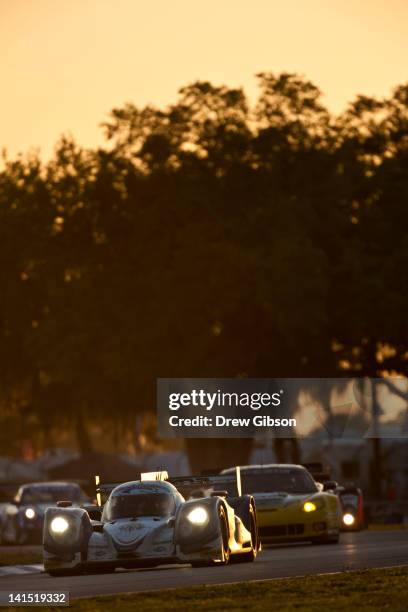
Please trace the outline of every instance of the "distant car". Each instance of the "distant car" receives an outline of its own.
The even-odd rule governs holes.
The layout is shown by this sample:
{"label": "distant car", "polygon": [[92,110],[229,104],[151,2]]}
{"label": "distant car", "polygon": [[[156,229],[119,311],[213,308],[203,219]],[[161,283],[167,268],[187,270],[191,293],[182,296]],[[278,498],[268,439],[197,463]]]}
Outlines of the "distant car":
{"label": "distant car", "polygon": [[81,508],[66,507],[48,508],[45,512],[43,554],[45,571],[54,576],[79,573],[89,570],[98,572],[111,571],[118,567],[122,568],[152,566],[170,563],[189,563],[194,566],[215,565],[224,565],[230,561],[250,562],[255,559],[259,547],[255,508],[251,496],[235,497],[234,501],[240,510],[235,510],[221,491],[211,496],[192,499],[186,501],[175,485],[167,481],[167,474],[159,473],[142,474],[142,480],[104,487],[111,490],[103,508],[97,506]]}
{"label": "distant car", "polygon": [[77,506],[89,502],[89,498],[78,484],[73,483],[55,482],[28,483],[20,486],[12,502],[4,506],[2,516],[0,539],[3,543],[14,544],[41,543],[42,538],[44,514],[47,507],[56,506],[58,501],[66,500]]}
{"label": "distant car", "polygon": [[363,495],[361,489],[351,484],[343,486],[338,486],[335,491],[339,498],[342,510],[342,531],[355,531],[363,529],[365,526],[365,520],[363,502]]}
{"label": "distant car", "polygon": [[[241,474],[242,492],[253,495],[256,505],[260,535],[262,542],[278,542],[309,541],[317,544],[332,543],[338,543],[341,518],[341,510],[338,497],[327,487],[315,482],[310,473],[302,465],[278,464],[260,465],[244,466],[240,468]],[[236,468],[231,468],[220,472],[225,475],[231,472]]]}
{"label": "distant car", "polygon": [[352,483],[340,485],[331,481],[330,468],[318,462],[305,464],[304,467],[311,473],[315,480],[325,485],[328,481],[334,485],[333,490],[337,495],[339,499],[342,513],[341,528],[342,531],[355,531],[363,529],[365,525],[364,503],[362,490]]}
{"label": "distant car", "polygon": [[0,486],[0,545],[1,543],[1,535],[3,530],[3,526],[5,522],[6,513],[7,509],[13,502],[15,496],[20,485],[12,483],[1,483]]}

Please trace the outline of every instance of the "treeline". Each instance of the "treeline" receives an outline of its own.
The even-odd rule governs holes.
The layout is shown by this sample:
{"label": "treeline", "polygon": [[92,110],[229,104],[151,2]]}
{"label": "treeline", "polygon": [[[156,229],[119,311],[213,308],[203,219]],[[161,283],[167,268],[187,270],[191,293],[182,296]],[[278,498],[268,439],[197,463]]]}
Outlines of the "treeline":
{"label": "treeline", "polygon": [[322,103],[319,89],[296,74],[258,74],[260,91],[256,105],[251,109],[243,91],[199,81],[182,89],[175,105],[162,109],[127,104],[111,112],[105,126],[106,148],[84,150],[69,138],[61,139],[50,162],[44,163],[33,153],[6,161],[0,176],[0,356],[2,409],[34,416],[45,431],[63,420],[76,422],[81,448],[90,446],[82,420],[85,415],[124,423],[133,422],[135,412],[154,408],[156,377],[255,377],[377,375],[384,371],[406,372],[408,349],[407,295],[408,285],[408,85],[398,87],[387,100],[358,96],[340,117],[333,117]]}

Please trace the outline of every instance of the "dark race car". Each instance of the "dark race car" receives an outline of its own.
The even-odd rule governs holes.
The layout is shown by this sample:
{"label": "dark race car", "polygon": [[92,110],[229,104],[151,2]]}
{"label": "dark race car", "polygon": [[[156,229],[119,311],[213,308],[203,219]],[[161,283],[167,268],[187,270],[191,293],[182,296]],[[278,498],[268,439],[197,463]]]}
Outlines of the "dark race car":
{"label": "dark race car", "polygon": [[305,464],[304,467],[311,473],[315,480],[326,486],[330,484],[333,491],[338,497],[340,502],[342,516],[341,519],[341,531],[355,531],[365,528],[365,521],[363,495],[362,490],[352,483],[340,485],[330,479],[330,469],[319,462]]}
{"label": "dark race car", "polygon": [[361,489],[352,484],[342,486],[338,486],[335,491],[339,497],[342,509],[342,530],[345,531],[359,530],[364,528],[365,524],[365,519],[363,505],[363,495]]}
{"label": "dark race car", "polygon": [[58,501],[65,500],[70,502],[77,507],[89,501],[88,497],[77,483],[52,482],[29,483],[20,486],[12,502],[6,505],[3,511],[3,518],[1,526],[1,542],[12,544],[41,543],[42,538],[44,515],[46,508],[56,505]]}

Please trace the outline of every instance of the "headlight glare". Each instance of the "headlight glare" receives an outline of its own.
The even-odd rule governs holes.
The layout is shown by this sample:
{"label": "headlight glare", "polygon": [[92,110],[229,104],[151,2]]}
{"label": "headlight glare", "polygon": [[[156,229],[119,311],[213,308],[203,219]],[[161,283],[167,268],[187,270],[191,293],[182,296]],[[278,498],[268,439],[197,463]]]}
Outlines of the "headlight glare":
{"label": "headlight glare", "polygon": [[343,522],[346,526],[350,526],[354,524],[355,520],[355,517],[350,513],[345,513],[343,516]]}
{"label": "headlight glare", "polygon": [[65,533],[69,526],[69,524],[67,520],[62,516],[57,516],[51,521],[50,528],[51,532],[55,534],[61,534]]}
{"label": "headlight glare", "polygon": [[315,511],[317,508],[316,504],[312,502],[308,501],[306,502],[305,502],[303,506],[303,510],[308,513],[311,512]]}
{"label": "headlight glare", "polygon": [[32,508],[28,508],[25,510],[25,514],[26,518],[31,520],[34,519],[34,518],[36,514],[35,510]]}
{"label": "headlight glare", "polygon": [[187,514],[187,518],[192,524],[196,525],[201,526],[207,523],[209,519],[209,516],[207,511],[203,506],[199,506],[194,508]]}

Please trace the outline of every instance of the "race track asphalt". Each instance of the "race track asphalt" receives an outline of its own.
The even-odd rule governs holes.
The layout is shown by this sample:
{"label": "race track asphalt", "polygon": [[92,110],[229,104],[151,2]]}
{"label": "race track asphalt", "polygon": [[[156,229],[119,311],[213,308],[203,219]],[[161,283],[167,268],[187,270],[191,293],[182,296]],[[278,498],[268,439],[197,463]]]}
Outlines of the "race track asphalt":
{"label": "race track asphalt", "polygon": [[336,545],[314,545],[307,544],[269,547],[263,550],[254,563],[205,568],[192,568],[188,566],[168,566],[163,568],[136,570],[118,570],[114,573],[102,575],[85,575],[72,577],[52,578],[45,574],[17,576],[5,576],[0,578],[0,591],[37,590],[70,591],[71,598],[134,592],[207,584],[218,584],[238,582],[249,580],[259,580],[372,568],[408,565],[408,529],[394,531],[368,531],[342,534],[340,543]]}

